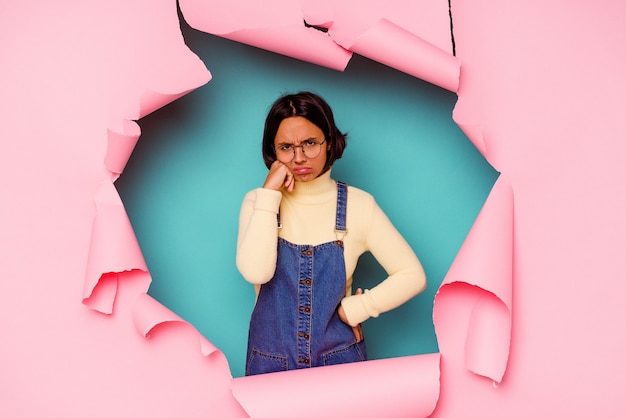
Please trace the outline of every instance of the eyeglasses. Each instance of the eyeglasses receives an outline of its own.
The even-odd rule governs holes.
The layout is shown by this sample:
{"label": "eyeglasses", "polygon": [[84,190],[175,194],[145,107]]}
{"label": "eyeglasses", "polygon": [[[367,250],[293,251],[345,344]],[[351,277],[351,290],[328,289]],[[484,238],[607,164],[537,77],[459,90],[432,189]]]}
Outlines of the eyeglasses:
{"label": "eyeglasses", "polygon": [[303,153],[306,158],[310,159],[314,159],[320,155],[322,146],[326,140],[320,142],[310,139],[305,141],[300,145],[287,144],[283,144],[275,148],[276,155],[278,160],[284,163],[288,163],[292,161],[295,156],[296,148],[301,148]]}

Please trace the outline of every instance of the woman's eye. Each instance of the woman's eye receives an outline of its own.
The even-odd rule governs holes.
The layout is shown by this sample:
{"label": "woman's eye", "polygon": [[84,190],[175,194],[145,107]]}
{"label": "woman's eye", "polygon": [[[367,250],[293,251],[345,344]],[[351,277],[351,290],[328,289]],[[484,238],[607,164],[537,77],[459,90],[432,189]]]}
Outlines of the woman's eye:
{"label": "woman's eye", "polygon": [[285,145],[281,145],[279,148],[280,151],[288,151],[292,149],[292,146],[289,144],[283,144]]}
{"label": "woman's eye", "polygon": [[313,147],[319,144],[314,140],[308,140],[304,142],[307,147]]}

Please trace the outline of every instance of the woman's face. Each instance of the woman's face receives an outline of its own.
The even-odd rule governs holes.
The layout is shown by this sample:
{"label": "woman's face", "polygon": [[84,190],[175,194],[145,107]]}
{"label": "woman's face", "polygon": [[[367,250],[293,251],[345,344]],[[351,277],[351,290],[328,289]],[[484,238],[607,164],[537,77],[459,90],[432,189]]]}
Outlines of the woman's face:
{"label": "woman's face", "polygon": [[[296,181],[303,182],[307,182],[316,178],[323,173],[326,164],[329,145],[321,129],[304,117],[298,116],[293,116],[283,120],[279,126],[274,141],[274,145],[278,160],[284,163],[293,173]],[[289,160],[293,154],[293,159]],[[319,152],[317,156],[314,155]]]}

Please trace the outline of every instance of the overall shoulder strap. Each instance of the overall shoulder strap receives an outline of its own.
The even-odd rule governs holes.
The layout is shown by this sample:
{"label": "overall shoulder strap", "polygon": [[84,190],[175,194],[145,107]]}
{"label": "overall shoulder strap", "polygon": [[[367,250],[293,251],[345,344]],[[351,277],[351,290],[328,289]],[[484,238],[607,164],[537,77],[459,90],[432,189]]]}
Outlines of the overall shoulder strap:
{"label": "overall shoulder strap", "polygon": [[347,184],[342,182],[337,181],[337,204],[336,215],[335,232],[339,233],[343,233],[344,236],[347,232],[346,223],[347,193]]}

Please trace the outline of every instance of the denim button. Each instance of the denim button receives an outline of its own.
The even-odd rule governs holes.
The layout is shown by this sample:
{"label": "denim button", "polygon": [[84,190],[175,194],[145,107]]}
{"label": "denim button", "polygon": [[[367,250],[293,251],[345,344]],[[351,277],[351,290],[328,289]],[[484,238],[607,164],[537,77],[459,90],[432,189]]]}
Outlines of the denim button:
{"label": "denim button", "polygon": [[302,280],[299,282],[305,285],[310,286],[311,284],[311,279],[307,278],[307,279]]}
{"label": "denim button", "polygon": [[336,240],[336,242],[335,242],[337,246],[342,247],[343,247],[343,241],[341,240]]}
{"label": "denim button", "polygon": [[304,333],[300,332],[302,333],[298,333],[298,336],[303,338],[307,340],[309,340],[310,336],[308,335],[310,334]]}
{"label": "denim button", "polygon": [[309,364],[310,363],[310,359],[306,358],[299,358],[298,362],[299,361],[301,363]]}
{"label": "denim button", "polygon": [[299,307],[299,309],[307,313],[310,313],[311,312],[311,308],[307,306],[303,306]]}

